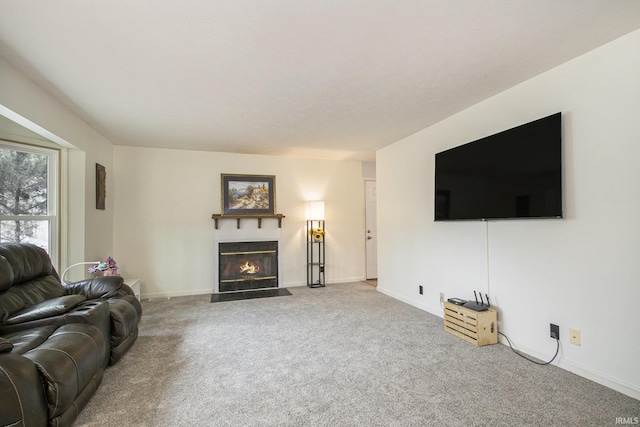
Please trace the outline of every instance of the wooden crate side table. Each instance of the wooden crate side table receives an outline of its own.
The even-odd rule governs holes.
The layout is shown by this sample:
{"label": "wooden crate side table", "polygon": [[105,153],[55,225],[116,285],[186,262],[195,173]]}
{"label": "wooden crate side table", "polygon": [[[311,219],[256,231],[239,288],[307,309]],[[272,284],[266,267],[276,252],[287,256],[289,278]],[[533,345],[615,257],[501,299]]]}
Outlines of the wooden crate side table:
{"label": "wooden crate side table", "polygon": [[482,346],[498,343],[497,320],[497,312],[492,308],[480,312],[447,302],[444,302],[444,330],[464,340],[477,346]]}

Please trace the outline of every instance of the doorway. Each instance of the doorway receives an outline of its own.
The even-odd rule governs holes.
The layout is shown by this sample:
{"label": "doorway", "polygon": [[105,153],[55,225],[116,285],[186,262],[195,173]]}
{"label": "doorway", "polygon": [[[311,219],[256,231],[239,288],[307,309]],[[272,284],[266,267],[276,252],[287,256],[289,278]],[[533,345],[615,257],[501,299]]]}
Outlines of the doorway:
{"label": "doorway", "polygon": [[366,260],[365,275],[366,281],[370,280],[377,279],[377,198],[376,181],[372,180],[365,180],[365,187],[365,244]]}

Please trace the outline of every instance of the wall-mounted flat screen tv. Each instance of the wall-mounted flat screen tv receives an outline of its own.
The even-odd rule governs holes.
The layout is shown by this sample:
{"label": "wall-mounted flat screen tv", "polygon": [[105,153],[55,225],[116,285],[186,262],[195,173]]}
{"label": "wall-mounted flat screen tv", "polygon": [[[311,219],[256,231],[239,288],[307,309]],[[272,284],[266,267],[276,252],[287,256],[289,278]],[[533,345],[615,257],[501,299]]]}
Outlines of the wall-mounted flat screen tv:
{"label": "wall-mounted flat screen tv", "polygon": [[480,220],[526,218],[561,218],[563,214],[562,205],[562,135],[561,112],[519,126],[442,152],[435,154],[435,221],[460,220]]}

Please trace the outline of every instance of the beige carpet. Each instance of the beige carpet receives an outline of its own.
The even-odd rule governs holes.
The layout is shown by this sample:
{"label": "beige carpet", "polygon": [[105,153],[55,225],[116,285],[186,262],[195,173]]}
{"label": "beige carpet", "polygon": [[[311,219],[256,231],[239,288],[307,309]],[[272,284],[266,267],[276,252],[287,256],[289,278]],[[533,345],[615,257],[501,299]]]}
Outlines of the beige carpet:
{"label": "beige carpet", "polygon": [[292,296],[210,304],[210,295],[143,301],[144,312],[138,341],[119,363],[106,371],[102,385],[74,424],[78,426],[522,426],[615,426],[617,417],[640,417],[640,402],[553,366],[537,366],[513,354],[510,349],[502,344],[477,348],[443,331],[442,319],[388,297],[362,282],[315,288],[289,288]]}

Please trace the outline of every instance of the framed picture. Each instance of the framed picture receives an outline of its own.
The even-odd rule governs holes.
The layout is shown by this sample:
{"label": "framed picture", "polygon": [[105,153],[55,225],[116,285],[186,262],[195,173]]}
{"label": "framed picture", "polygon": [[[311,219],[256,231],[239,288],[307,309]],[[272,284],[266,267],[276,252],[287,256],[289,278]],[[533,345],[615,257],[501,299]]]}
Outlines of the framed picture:
{"label": "framed picture", "polygon": [[275,215],[275,176],[271,175],[247,175],[221,174],[223,215]]}
{"label": "framed picture", "polygon": [[105,210],[106,190],[106,170],[104,166],[96,163],[96,209]]}

